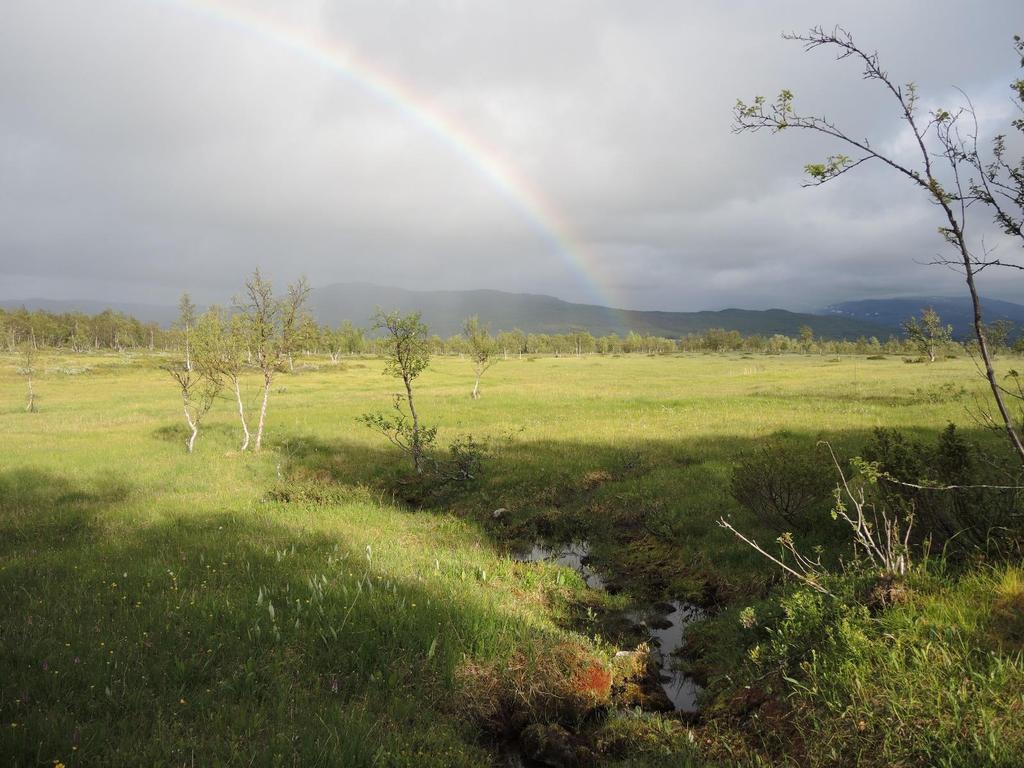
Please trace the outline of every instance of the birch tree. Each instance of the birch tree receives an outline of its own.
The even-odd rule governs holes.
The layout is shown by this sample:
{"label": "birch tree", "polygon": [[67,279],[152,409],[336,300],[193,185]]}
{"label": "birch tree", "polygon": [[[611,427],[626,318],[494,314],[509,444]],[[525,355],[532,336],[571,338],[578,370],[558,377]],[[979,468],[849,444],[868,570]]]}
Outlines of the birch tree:
{"label": "birch tree", "polygon": [[[394,395],[395,417],[389,417],[379,414],[365,414],[360,418],[365,424],[383,433],[394,444],[411,456],[415,471],[419,474],[423,472],[425,450],[433,441],[436,434],[436,427],[423,428],[420,422],[414,402],[413,382],[429,365],[430,356],[428,330],[421,320],[418,311],[403,316],[398,310],[388,313],[378,310],[373,328],[385,332],[380,344],[381,351],[385,359],[384,373],[402,380],[406,394]],[[407,417],[403,410],[403,400],[409,412]]]}
{"label": "birch tree", "polygon": [[346,320],[340,325],[339,332],[343,337],[346,354],[353,355],[364,353],[366,347],[366,341],[363,329],[353,325],[350,321]]}
{"label": "birch tree", "polygon": [[182,400],[183,413],[189,429],[189,435],[186,441],[186,451],[192,454],[201,423],[212,407],[223,385],[223,380],[217,365],[217,351],[219,344],[220,327],[215,312],[204,315],[200,322],[192,328],[195,343],[189,360],[163,366],[177,384]]}
{"label": "birch tree", "polygon": [[480,324],[478,317],[474,315],[465,320],[463,331],[467,344],[467,351],[474,368],[475,380],[471,396],[475,400],[480,398],[480,383],[482,375],[497,362],[496,354],[496,344],[487,329]]}
{"label": "birch tree", "polygon": [[38,409],[36,395],[34,389],[34,378],[38,351],[35,344],[31,341],[26,341],[20,347],[20,365],[19,372],[26,377],[27,387],[27,400],[25,410],[27,412],[37,412]]}
{"label": "birch tree", "polygon": [[191,371],[192,367],[191,346],[191,337],[192,329],[195,324],[195,317],[196,307],[192,301],[188,292],[184,292],[179,301],[179,317],[177,323],[183,335],[184,351],[184,365],[186,370]]}
{"label": "birch tree", "polygon": [[942,324],[939,314],[932,308],[922,310],[920,321],[915,317],[909,318],[903,325],[908,341],[929,358],[929,362],[935,362],[939,348],[952,341],[952,326]]}
{"label": "birch tree", "polygon": [[295,349],[302,310],[310,289],[305,277],[288,287],[286,295],[283,299],[275,298],[271,282],[266,280],[257,269],[245,284],[245,292],[237,307],[245,314],[246,341],[262,377],[262,395],[253,448],[257,451],[261,450],[271,388],[276,375],[282,368],[284,362],[289,360]]}
{"label": "birch tree", "polygon": [[[1024,271],[1024,264],[994,258],[982,243],[979,253],[967,239],[968,218],[975,202],[988,208],[1002,232],[1024,244],[1024,158],[1016,162],[1008,157],[1008,144],[1002,135],[993,138],[991,160],[985,160],[979,147],[978,122],[969,100],[956,110],[937,108],[925,114],[920,111],[917,87],[912,83],[901,85],[884,70],[877,55],[858,46],[850,33],[839,27],[829,31],[817,26],[805,34],[787,34],[784,38],[802,43],[807,52],[821,48],[833,51],[838,60],[853,60],[861,66],[863,79],[877,84],[894,101],[914,149],[914,160],[904,162],[897,154],[886,154],[885,145],[850,133],[826,117],[797,111],[793,92],[783,89],[773,103],[758,95],[749,103],[736,101],[733,132],[757,132],[807,131],[831,138],[847,152],[830,155],[822,162],[805,165],[809,186],[818,186],[832,181],[866,163],[881,164],[901,176],[938,208],[942,221],[939,231],[954,256],[939,258],[936,263],[957,268],[963,275],[973,308],[973,327],[981,360],[980,366],[988,384],[999,416],[990,423],[1005,433],[1018,460],[1024,464],[1024,441],[1017,421],[1007,404],[1007,398],[1020,396],[1003,387],[994,367],[991,346],[987,336],[976,278],[983,270],[998,266]],[[1010,84],[1018,108],[1024,110],[1024,78]],[[1024,41],[1015,36],[1015,46],[1024,69]],[[1012,121],[1013,128],[1024,133],[1024,117]]]}
{"label": "birch tree", "polygon": [[234,392],[238,414],[243,433],[243,438],[239,450],[246,451],[252,438],[246,414],[242,395],[241,378],[246,368],[248,328],[247,317],[240,314],[230,315],[217,308],[211,308],[207,322],[210,323],[210,364]]}

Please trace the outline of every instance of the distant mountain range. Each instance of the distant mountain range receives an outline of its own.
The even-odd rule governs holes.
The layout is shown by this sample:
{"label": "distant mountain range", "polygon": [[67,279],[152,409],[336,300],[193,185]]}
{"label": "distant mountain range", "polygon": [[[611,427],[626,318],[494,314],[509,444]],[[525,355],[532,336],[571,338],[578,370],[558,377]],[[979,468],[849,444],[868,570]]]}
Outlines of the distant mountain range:
{"label": "distant mountain range", "polygon": [[365,324],[377,307],[406,311],[419,310],[432,332],[445,336],[459,333],[466,316],[477,315],[494,330],[520,329],[528,333],[563,333],[576,329],[586,330],[597,336],[613,333],[624,335],[632,331],[646,335],[678,337],[715,328],[740,331],[744,335],[778,333],[795,336],[803,325],[809,325],[817,335],[830,338],[868,336],[887,332],[874,323],[846,318],[795,313],[780,309],[760,310],[727,309],[718,311],[682,312],[623,310],[594,305],[572,303],[547,295],[512,293],[494,290],[418,291],[353,283],[326,286],[312,291],[311,305],[318,320],[332,325],[347,319],[357,324]]}
{"label": "distant mountain range", "polygon": [[[875,323],[897,329],[903,321],[929,307],[934,309],[945,323],[953,326],[954,336],[963,339],[973,334],[973,307],[968,296],[958,297],[909,297],[850,301],[828,306],[821,312],[827,316]],[[982,309],[985,322],[989,323],[999,320],[1009,321],[1015,324],[1019,331],[1024,329],[1024,305],[996,299],[982,298]]]}
{"label": "distant mountain range", "polygon": [[[568,302],[551,296],[488,290],[444,291],[417,291],[359,283],[341,283],[317,288],[311,292],[310,307],[318,322],[334,326],[347,319],[364,328],[377,308],[419,311],[432,332],[446,337],[460,332],[465,317],[477,314],[493,331],[517,328],[529,333],[562,333],[572,330],[586,330],[595,335],[637,333],[671,337],[678,337],[715,328],[738,331],[745,335],[778,333],[796,337],[803,325],[811,327],[817,337],[831,338],[884,337],[900,333],[900,323],[926,306],[934,307],[960,338],[970,334],[970,304],[967,298],[931,297],[883,299],[844,302],[827,307],[818,314],[796,313],[781,309],[758,310],[726,309],[717,311],[679,312],[625,310]],[[0,307],[12,309],[22,306],[56,312],[80,311],[93,315],[109,307],[145,321],[169,325],[178,314],[174,306],[88,301],[32,299],[23,301],[0,301]],[[1005,319],[1024,327],[1024,305],[984,298],[987,321]]]}

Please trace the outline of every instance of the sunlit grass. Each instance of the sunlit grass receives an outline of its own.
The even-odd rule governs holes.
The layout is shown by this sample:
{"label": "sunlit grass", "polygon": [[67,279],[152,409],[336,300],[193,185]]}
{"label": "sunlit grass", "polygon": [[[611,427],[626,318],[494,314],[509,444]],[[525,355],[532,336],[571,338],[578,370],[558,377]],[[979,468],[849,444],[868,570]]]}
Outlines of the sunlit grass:
{"label": "sunlit grass", "polygon": [[[733,459],[765,437],[784,431],[794,439],[827,439],[852,452],[877,425],[931,435],[950,421],[968,424],[965,408],[984,385],[967,359],[911,366],[898,359],[714,356],[509,359],[484,375],[482,400],[471,401],[472,369],[468,360],[438,359],[419,381],[418,406],[425,421],[440,425],[440,444],[466,432],[490,441],[493,456],[481,481],[463,490],[424,495],[409,483],[402,456],[355,420],[363,412],[388,408],[395,386],[374,359],[300,360],[295,374],[279,376],[271,400],[265,452],[238,454],[240,433],[230,399],[218,402],[189,457],[177,390],[148,357],[44,355],[36,385],[39,413],[23,413],[24,384],[10,358],[0,358],[0,749],[12,764],[189,764],[478,765],[492,758],[477,727],[460,708],[456,670],[467,658],[485,664],[569,641],[598,655],[611,652],[566,615],[583,584],[555,568],[515,563],[504,556],[511,541],[540,535],[589,537],[602,567],[634,596],[700,596],[711,582],[722,596],[742,595],[764,579],[762,564],[713,523],[723,513],[757,530],[726,492]],[[276,502],[270,491],[301,482],[327,482],[335,489],[331,504]],[[997,590],[1008,606],[1021,594],[1007,573]],[[653,537],[645,527],[656,517],[671,533]],[[247,407],[257,405],[254,378]]]}

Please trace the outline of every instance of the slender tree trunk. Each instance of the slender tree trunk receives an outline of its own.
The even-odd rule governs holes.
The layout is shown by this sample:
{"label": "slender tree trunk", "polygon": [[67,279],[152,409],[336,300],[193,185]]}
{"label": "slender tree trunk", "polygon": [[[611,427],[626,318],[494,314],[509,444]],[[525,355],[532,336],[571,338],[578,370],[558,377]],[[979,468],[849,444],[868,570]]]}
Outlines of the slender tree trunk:
{"label": "slender tree trunk", "polygon": [[[1024,445],[1013,418],[1004,401],[1002,390],[992,363],[992,356],[984,330],[980,298],[976,287],[974,264],[960,224],[945,198],[940,195],[933,193],[945,212],[955,244],[960,252],[965,272],[965,277],[972,303],[974,328],[985,370],[985,376],[988,381],[1009,441],[1020,462],[1024,465]],[[928,178],[932,189],[938,188],[938,182],[934,180],[929,171]]]}
{"label": "slender tree trunk", "polygon": [[978,341],[980,353],[985,366],[985,375],[988,380],[1008,437],[1014,450],[1020,461],[1024,464],[1024,445],[1013,419],[1005,403],[992,362],[987,340],[984,331],[980,301],[975,284],[973,265],[966,259],[966,277],[972,300],[975,332]]}
{"label": "slender tree trunk", "polygon": [[979,350],[985,366],[985,375],[988,381],[1010,443],[1020,462],[1024,465],[1024,445],[1013,418],[1007,407],[991,360],[992,354],[989,349],[984,329],[980,299],[975,282],[974,262],[966,242],[962,225],[955,215],[948,199],[941,191],[941,186],[932,174],[930,157],[909,111],[905,109],[908,121],[918,138],[924,160],[928,188],[942,208],[950,225],[948,232],[953,235],[952,242],[959,250],[965,271],[965,277],[972,301],[974,330],[979,344]]}
{"label": "slender tree trunk", "polygon": [[26,408],[26,412],[36,412],[34,389],[33,386],[33,380],[31,374],[29,374],[27,382],[28,390],[28,396]]}
{"label": "slender tree trunk", "polygon": [[250,434],[244,413],[243,402],[240,390],[240,384],[237,376],[232,376],[232,379],[236,396],[239,415],[244,434],[244,438],[240,450],[244,452],[248,447],[250,440]]}
{"label": "slender tree trunk", "polygon": [[183,391],[183,408],[186,420],[191,432],[186,444],[187,452],[191,454],[193,451],[194,443],[196,439],[198,431],[198,423],[193,419],[189,409],[189,399],[187,391]]}
{"label": "slender tree trunk", "polygon": [[422,447],[420,443],[420,436],[418,418],[414,405],[411,381],[407,378],[403,377],[407,394],[409,407],[413,422],[412,451],[415,471],[422,474],[421,457]]}
{"label": "slender tree trunk", "polygon": [[185,367],[187,371],[192,372],[192,366],[190,354],[190,341],[189,337],[190,333],[190,329],[186,325],[185,332]]}
{"label": "slender tree trunk", "polygon": [[479,372],[476,377],[474,387],[472,393],[472,399],[479,399],[479,391],[480,379],[481,377]]}
{"label": "slender tree trunk", "polygon": [[254,448],[255,451],[259,451],[261,447],[270,390],[273,378],[272,373],[264,372],[264,383],[263,394]]}

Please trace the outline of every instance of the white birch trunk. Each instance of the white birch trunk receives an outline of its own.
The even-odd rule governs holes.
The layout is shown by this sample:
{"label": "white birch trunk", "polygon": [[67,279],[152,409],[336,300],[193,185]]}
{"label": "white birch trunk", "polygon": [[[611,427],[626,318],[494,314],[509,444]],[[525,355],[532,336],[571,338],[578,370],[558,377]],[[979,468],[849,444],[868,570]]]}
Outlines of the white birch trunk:
{"label": "white birch trunk", "polygon": [[272,382],[272,377],[265,375],[263,394],[255,441],[254,450],[258,451],[261,449],[266,413],[268,404],[269,394]]}
{"label": "white birch trunk", "polygon": [[187,393],[183,393],[183,409],[187,423],[191,430],[191,434],[187,442],[187,452],[192,453],[198,430],[198,425],[193,419],[189,409],[189,399]]}
{"label": "white birch trunk", "polygon": [[239,415],[244,434],[244,438],[240,450],[244,452],[248,447],[250,440],[250,434],[244,413],[243,402],[241,394],[239,381],[237,376],[232,376],[235,391]]}

